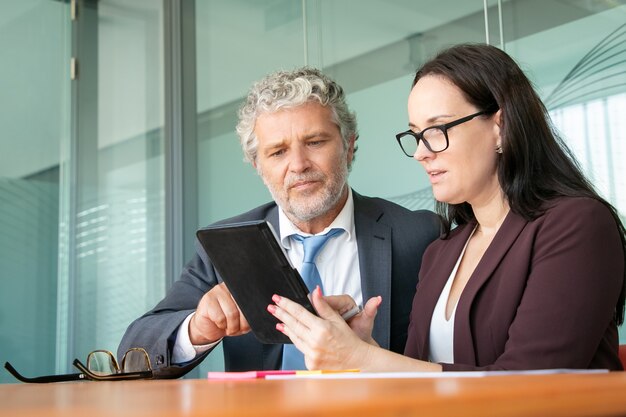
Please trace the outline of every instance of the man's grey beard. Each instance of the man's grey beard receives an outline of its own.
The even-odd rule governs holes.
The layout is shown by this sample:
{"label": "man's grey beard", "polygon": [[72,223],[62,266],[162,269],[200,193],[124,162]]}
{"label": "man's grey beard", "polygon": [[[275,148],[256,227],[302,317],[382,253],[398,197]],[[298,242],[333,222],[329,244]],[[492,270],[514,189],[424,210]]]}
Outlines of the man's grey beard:
{"label": "man's grey beard", "polygon": [[313,181],[327,178],[322,173],[318,172],[307,174],[294,176],[286,178],[283,188],[279,190],[274,189],[271,185],[266,182],[260,170],[259,173],[270,192],[274,200],[284,211],[289,217],[291,216],[301,222],[307,222],[318,217],[322,216],[335,207],[338,203],[343,195],[344,188],[347,187],[347,179],[349,172],[346,165],[341,164],[340,171],[333,175],[330,183],[327,183],[319,196],[313,200],[305,198],[301,198],[296,201],[289,201],[287,191],[291,185],[299,181],[313,180]]}

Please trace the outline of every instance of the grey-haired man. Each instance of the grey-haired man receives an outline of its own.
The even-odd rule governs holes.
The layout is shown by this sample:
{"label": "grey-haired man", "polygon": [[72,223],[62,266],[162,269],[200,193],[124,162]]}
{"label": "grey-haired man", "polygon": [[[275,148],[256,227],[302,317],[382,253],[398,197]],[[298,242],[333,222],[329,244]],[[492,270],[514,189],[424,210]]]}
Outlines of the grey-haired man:
{"label": "grey-haired man", "polygon": [[[348,294],[358,304],[375,296],[382,296],[380,304],[366,309],[363,314],[376,314],[372,335],[379,345],[397,352],[404,351],[410,312],[423,252],[440,233],[437,215],[428,211],[411,211],[386,200],[361,196],[349,187],[347,181],[358,138],[355,115],[348,108],[342,88],[327,76],[312,68],[302,68],[292,71],[281,71],[269,75],[254,85],[240,111],[237,129],[246,158],[256,169],[271,193],[274,201],[222,222],[227,223],[255,220],[268,220],[279,233],[281,242],[294,266],[300,270],[303,260],[303,248],[296,235],[320,235],[334,228],[343,230],[325,244],[315,261],[326,295]],[[155,308],[132,323],[126,332],[118,350],[122,355],[130,347],[144,347],[148,352],[157,377],[168,378],[181,376],[201,362],[217,344],[222,343],[226,371],[281,369],[284,345],[265,345],[258,342],[225,285],[221,282],[204,250],[197,244],[197,252],[164,298]]]}

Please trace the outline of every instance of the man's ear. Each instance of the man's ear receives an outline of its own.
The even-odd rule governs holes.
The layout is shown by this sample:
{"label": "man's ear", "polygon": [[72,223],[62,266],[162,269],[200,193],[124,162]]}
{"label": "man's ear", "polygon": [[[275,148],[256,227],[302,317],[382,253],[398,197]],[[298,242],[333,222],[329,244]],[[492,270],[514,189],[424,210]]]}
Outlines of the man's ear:
{"label": "man's ear", "polygon": [[355,143],[356,141],[356,135],[353,134],[350,139],[347,151],[347,162],[349,167],[352,162],[354,157],[354,149],[356,145]]}

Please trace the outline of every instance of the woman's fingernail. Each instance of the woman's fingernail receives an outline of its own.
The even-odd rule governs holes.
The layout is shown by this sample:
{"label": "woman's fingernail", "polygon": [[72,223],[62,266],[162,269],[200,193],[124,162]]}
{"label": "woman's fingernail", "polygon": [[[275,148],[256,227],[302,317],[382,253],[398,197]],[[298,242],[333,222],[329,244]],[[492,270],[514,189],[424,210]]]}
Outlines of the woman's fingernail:
{"label": "woman's fingernail", "polygon": [[281,301],[281,297],[275,294],[272,296],[272,300],[276,303],[279,303]]}
{"label": "woman's fingernail", "polygon": [[267,310],[272,314],[274,314],[276,310],[276,306],[271,304],[267,306]]}
{"label": "woman's fingernail", "polygon": [[284,324],[282,323],[277,323],[276,325],[276,329],[281,332],[284,332]]}

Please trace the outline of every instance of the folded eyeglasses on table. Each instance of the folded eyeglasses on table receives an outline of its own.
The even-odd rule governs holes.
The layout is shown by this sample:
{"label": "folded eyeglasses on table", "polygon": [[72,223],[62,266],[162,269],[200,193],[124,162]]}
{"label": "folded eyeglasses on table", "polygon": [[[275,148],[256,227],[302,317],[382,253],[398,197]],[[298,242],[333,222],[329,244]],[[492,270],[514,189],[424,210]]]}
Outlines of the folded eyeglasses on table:
{"label": "folded eyeglasses on table", "polygon": [[5,363],[5,367],[14,377],[23,382],[30,383],[45,383],[86,380],[101,381],[149,379],[154,377],[148,354],[143,348],[131,348],[124,355],[119,365],[115,357],[111,352],[104,350],[95,350],[88,354],[86,367],[80,360],[75,359],[72,364],[81,371],[80,373],[42,376],[30,378],[22,375],[8,362]]}

